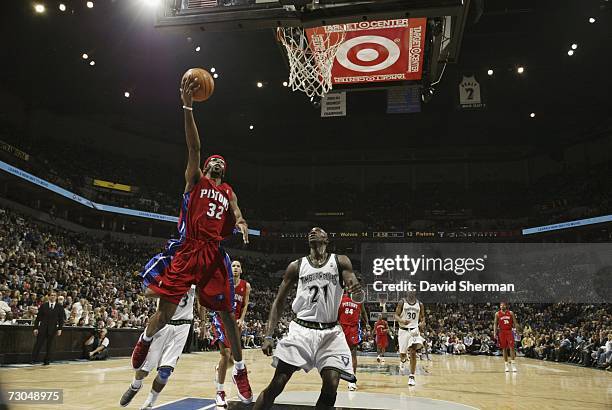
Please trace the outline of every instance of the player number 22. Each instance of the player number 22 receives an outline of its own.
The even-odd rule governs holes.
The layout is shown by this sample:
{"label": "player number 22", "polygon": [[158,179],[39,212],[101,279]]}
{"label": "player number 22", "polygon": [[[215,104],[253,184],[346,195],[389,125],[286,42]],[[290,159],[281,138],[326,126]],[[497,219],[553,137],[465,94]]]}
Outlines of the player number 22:
{"label": "player number 22", "polygon": [[[209,209],[207,213],[207,216],[220,220],[222,219],[222,215],[224,208],[213,203],[209,203]],[[217,210],[218,207],[218,212]]]}

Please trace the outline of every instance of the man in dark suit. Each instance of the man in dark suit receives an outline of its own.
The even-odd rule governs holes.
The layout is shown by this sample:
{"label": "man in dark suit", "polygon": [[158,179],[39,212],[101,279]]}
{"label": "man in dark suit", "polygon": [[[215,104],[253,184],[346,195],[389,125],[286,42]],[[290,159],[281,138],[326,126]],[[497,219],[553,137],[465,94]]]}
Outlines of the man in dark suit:
{"label": "man in dark suit", "polygon": [[44,360],[44,365],[49,365],[51,346],[55,335],[60,336],[62,331],[65,315],[63,306],[56,302],[57,295],[55,291],[51,291],[48,296],[49,301],[41,305],[35,320],[34,329],[33,334],[37,337],[32,356],[32,364],[37,361],[42,346],[46,341],[46,352]]}

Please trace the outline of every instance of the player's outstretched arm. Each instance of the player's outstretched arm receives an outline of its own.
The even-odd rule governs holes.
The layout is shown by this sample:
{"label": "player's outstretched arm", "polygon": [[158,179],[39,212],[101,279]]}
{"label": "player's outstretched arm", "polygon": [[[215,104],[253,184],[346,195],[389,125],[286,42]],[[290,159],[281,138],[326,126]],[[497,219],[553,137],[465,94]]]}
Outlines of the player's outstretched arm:
{"label": "player's outstretched arm", "polygon": [[287,297],[291,289],[298,282],[298,261],[292,261],[289,265],[284,275],[283,280],[279,288],[275,299],[272,305],[270,312],[266,329],[265,339],[262,345],[262,351],[269,356],[272,354],[273,344],[272,337],[279,320],[283,313]]}
{"label": "player's outstretched arm", "polygon": [[358,292],[362,290],[362,288],[354,273],[350,259],[345,255],[337,255],[339,267],[338,268],[342,276],[344,282],[347,288],[348,293],[350,294]]}
{"label": "player's outstretched arm", "polygon": [[242,234],[244,243],[247,244],[249,243],[248,225],[238,205],[238,201],[235,192],[234,192],[230,200],[230,206],[235,218],[236,222],[236,226]]}
{"label": "player's outstretched arm", "polygon": [[404,325],[406,321],[401,319],[401,314],[403,307],[404,302],[403,299],[399,301],[395,311],[394,313],[394,317],[395,321],[401,325]]}
{"label": "player's outstretched arm", "polygon": [[248,308],[251,289],[251,285],[247,281],[245,295],[244,297],[243,306],[240,319],[239,317],[238,319],[238,323],[240,328],[244,325],[247,312]]}
{"label": "player's outstretched arm", "polygon": [[419,302],[420,306],[419,321],[419,327],[422,329],[424,329],[426,325],[425,318],[425,309],[423,303]]}
{"label": "player's outstretched arm", "polygon": [[361,318],[364,322],[367,330],[370,330],[369,318],[368,315],[367,310],[364,303],[361,306]]}
{"label": "player's outstretched arm", "polygon": [[180,91],[184,107],[184,121],[186,141],[188,152],[188,160],[185,175],[186,186],[185,187],[185,192],[189,192],[202,176],[202,172],[200,168],[200,155],[201,147],[199,135],[191,107],[193,102],[193,94],[200,86],[195,78],[187,77],[182,80]]}
{"label": "player's outstretched arm", "polygon": [[518,322],[513,312],[511,312],[511,316],[513,321],[513,325],[515,329],[520,330],[520,327]]}

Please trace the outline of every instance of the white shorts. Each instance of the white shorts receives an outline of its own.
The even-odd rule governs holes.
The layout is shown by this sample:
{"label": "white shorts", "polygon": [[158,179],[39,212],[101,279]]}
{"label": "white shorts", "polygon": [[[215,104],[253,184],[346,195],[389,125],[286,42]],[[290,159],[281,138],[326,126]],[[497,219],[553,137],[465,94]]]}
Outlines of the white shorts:
{"label": "white shorts", "polygon": [[417,327],[410,330],[405,330],[400,328],[398,333],[399,349],[399,353],[407,353],[408,349],[413,346],[418,350],[422,348],[424,343],[424,338],[420,336],[419,328]]}
{"label": "white shorts", "polygon": [[279,360],[302,369],[307,372],[316,367],[319,372],[327,368],[335,369],[339,371],[341,378],[350,382],[356,381],[353,371],[352,358],[350,349],[340,325],[327,329],[322,330],[307,328],[292,321],[289,326],[288,335],[279,341],[273,355],[273,367],[277,366]]}
{"label": "white shorts", "polygon": [[162,329],[154,335],[147,355],[145,361],[140,369],[149,373],[161,367],[171,367],[174,369],[179,358],[182,352],[189,335],[190,324],[172,325],[168,324]]}

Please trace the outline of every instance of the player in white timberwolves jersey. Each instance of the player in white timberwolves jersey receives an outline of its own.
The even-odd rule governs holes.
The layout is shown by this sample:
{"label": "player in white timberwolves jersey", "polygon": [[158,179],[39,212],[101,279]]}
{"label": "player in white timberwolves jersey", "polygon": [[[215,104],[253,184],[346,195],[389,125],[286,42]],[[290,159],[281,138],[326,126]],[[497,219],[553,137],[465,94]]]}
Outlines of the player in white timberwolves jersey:
{"label": "player in white timberwolves jersey", "polygon": [[183,296],[171,320],[158,332],[154,335],[146,358],[142,366],[137,370],[133,381],[120,400],[120,405],[124,407],[128,405],[141,388],[143,380],[152,371],[157,370],[157,377],[153,380],[152,388],[141,410],[147,410],[152,409],[159,394],[165,386],[179,359],[188,338],[190,327],[193,320],[193,312],[196,286],[192,285],[188,293]]}
{"label": "player in white timberwolves jersey", "polygon": [[423,347],[424,339],[421,337],[419,328],[424,328],[425,324],[425,313],[423,304],[416,299],[416,292],[409,291],[405,300],[403,298],[398,304],[394,316],[399,325],[398,339],[401,364],[399,368],[403,371],[405,364],[408,351],[410,355],[410,372],[408,384],[413,387],[416,383],[415,379],[416,363],[416,352]]}
{"label": "player in white timberwolves jersey", "polygon": [[273,365],[277,368],[272,380],[258,398],[253,410],[269,409],[295,371],[302,369],[307,372],[316,367],[322,379],[321,393],[316,404],[316,409],[334,409],[337,390],[340,378],[352,382],[356,381],[352,367],[351,352],[341,327],[338,323],[338,311],[346,283],[349,293],[363,292],[353,272],[349,257],[327,253],[328,237],[323,229],[314,227],[309,233],[308,238],[310,254],[289,264],[270,312],[262,351],[270,357],[274,348],[273,333],[282,314],[287,296],[293,286],[297,284],[297,290],[292,309],[296,316],[289,326],[289,331],[286,337],[280,340],[274,352]]}

